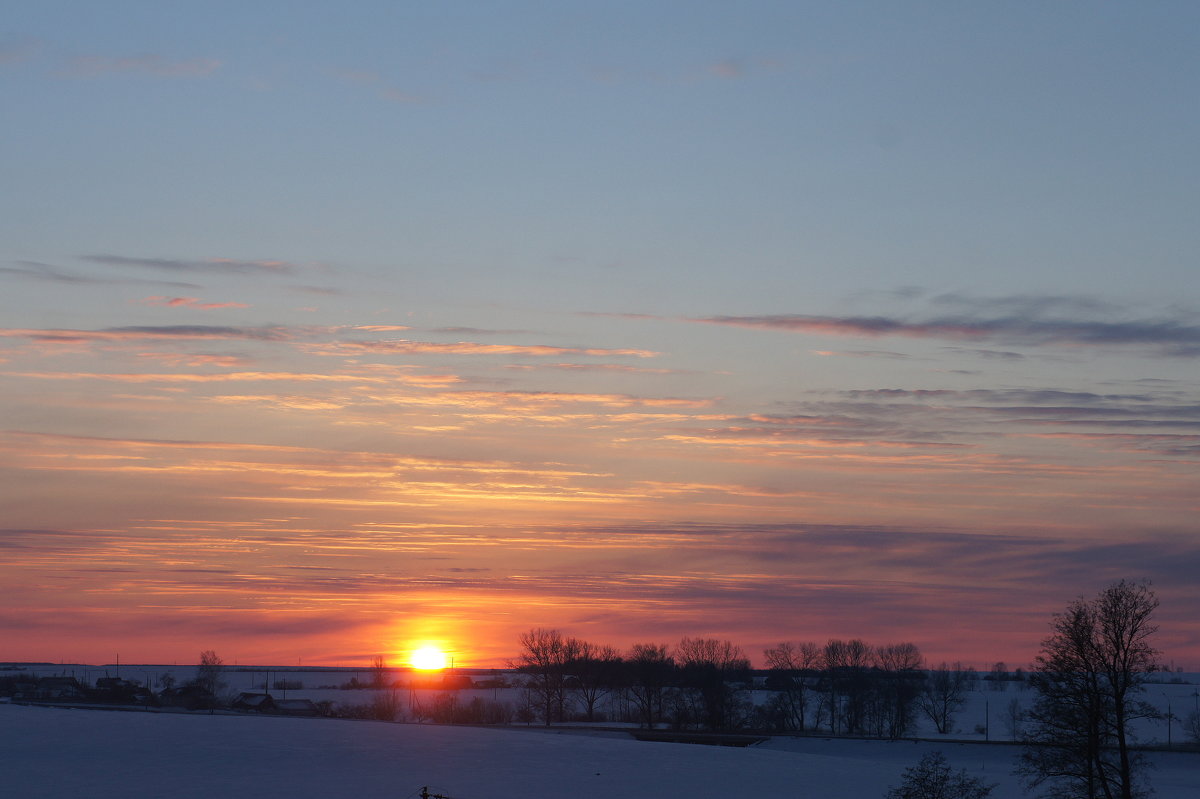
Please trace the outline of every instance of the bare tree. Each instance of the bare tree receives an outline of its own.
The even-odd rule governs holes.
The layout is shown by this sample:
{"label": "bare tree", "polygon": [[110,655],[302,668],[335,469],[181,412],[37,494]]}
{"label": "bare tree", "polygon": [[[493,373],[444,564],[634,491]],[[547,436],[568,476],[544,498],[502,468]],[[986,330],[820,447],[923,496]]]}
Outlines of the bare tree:
{"label": "bare tree", "polygon": [[1133,720],[1157,717],[1157,710],[1137,698],[1148,673],[1154,670],[1157,652],[1149,640],[1158,629],[1151,620],[1159,602],[1147,585],[1119,581],[1091,600],[1077,599],[1052,620],[1051,634],[1044,642],[1030,681],[1038,696],[1028,714],[1030,729],[1020,768],[1030,788],[1048,785],[1055,797],[1125,799],[1142,796],[1140,758],[1131,751]]}
{"label": "bare tree", "polygon": [[224,666],[224,661],[214,650],[205,650],[200,653],[200,658],[195,683],[214,696],[224,687],[221,678]]}
{"label": "bare tree", "polygon": [[522,652],[514,666],[530,676],[528,686],[546,726],[564,720],[566,699],[566,674],[565,665],[574,654],[573,648],[578,644],[571,639],[570,645],[558,630],[537,628],[521,635]]}
{"label": "bare tree", "polygon": [[708,639],[695,639],[684,637],[676,648],[676,658],[679,664],[681,696],[688,710],[688,721],[700,721],[707,729],[718,730],[733,729],[743,725],[750,709],[736,683],[745,682],[749,677],[750,663],[738,646],[726,640]]}
{"label": "bare tree", "polygon": [[390,678],[388,665],[384,657],[381,655],[373,657],[371,669],[371,685],[375,692],[370,706],[371,717],[382,721],[395,721],[401,712],[401,705],[398,693]]}
{"label": "bare tree", "polygon": [[620,654],[615,648],[605,645],[597,645],[586,641],[571,639],[566,647],[570,656],[564,665],[568,680],[568,689],[578,700],[588,722],[595,721],[597,703],[610,693],[616,686],[619,674]]}
{"label": "bare tree", "polygon": [[810,701],[809,681],[819,668],[821,660],[821,651],[818,645],[812,642],[801,642],[797,644],[783,642],[778,647],[764,650],[765,661],[768,668],[775,672],[780,681],[781,693],[790,726],[800,732],[808,728],[806,712]]}
{"label": "bare tree", "polygon": [[372,687],[376,689],[381,689],[387,687],[389,680],[389,673],[387,664],[385,658],[381,655],[373,658],[371,670],[372,678]]}
{"label": "bare tree", "polygon": [[907,642],[876,647],[876,656],[879,672],[876,679],[883,724],[880,733],[892,739],[903,737],[912,730],[914,723],[914,706],[919,695],[925,675],[922,671],[924,660],[919,648],[915,644]]}
{"label": "bare tree", "polygon": [[845,699],[843,707],[844,728],[846,732],[858,734],[867,732],[867,723],[870,711],[872,679],[869,671],[875,664],[875,648],[860,639],[852,639],[845,642],[842,681],[843,694]]}
{"label": "bare tree", "polygon": [[675,666],[667,644],[634,643],[625,661],[625,683],[641,722],[648,728],[652,728],[662,718],[664,711],[664,694],[671,679]]}
{"label": "bare tree", "polygon": [[1001,692],[1007,690],[1008,684],[1008,678],[1007,665],[1002,661],[998,661],[993,666],[989,674],[986,678],[991,682],[990,686],[991,690]]}
{"label": "bare tree", "polygon": [[830,731],[835,734],[839,732],[839,723],[842,713],[842,692],[845,681],[843,675],[846,668],[846,642],[839,639],[830,639],[822,649],[821,658],[822,673],[821,684],[823,692],[821,705],[818,710],[819,714],[826,716]]}
{"label": "bare tree", "polygon": [[1192,711],[1186,718],[1183,724],[1185,733],[1188,735],[1190,741],[1195,744],[1200,744],[1200,711]]}
{"label": "bare tree", "polygon": [[966,700],[973,673],[957,662],[951,667],[943,662],[929,673],[919,700],[921,708],[935,725],[939,734],[948,734],[951,730],[955,714],[960,710]]}
{"label": "bare tree", "polygon": [[1013,697],[1008,703],[1005,709],[1003,718],[1006,730],[1011,740],[1016,741],[1021,739],[1023,732],[1023,726],[1026,715],[1019,698]]}

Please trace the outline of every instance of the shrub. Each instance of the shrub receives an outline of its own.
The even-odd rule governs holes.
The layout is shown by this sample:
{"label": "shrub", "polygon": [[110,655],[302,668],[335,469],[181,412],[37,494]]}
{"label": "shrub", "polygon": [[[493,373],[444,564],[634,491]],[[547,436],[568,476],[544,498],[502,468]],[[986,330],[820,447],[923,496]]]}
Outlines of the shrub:
{"label": "shrub", "polygon": [[901,785],[890,789],[886,795],[886,799],[984,799],[990,795],[994,787],[968,775],[963,769],[954,774],[941,752],[933,752],[924,756],[916,766],[906,769]]}

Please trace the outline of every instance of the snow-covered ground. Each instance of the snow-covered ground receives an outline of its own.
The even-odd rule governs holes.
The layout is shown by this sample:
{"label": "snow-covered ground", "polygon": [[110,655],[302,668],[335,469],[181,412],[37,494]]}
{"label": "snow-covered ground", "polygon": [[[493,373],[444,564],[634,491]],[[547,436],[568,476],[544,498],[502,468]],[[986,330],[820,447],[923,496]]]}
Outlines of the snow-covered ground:
{"label": "snow-covered ground", "polygon": [[[1013,684],[998,692],[984,682],[957,716],[952,740],[916,743],[779,737],[749,749],[638,742],[620,733],[597,734],[519,727],[486,729],[325,719],[294,719],[231,715],[93,711],[0,705],[0,795],[18,797],[157,797],[164,796],[411,797],[423,787],[456,799],[571,797],[705,797],[764,796],[879,797],[928,751],[941,750],[954,766],[997,786],[993,799],[1014,799],[1027,796],[1012,773],[1018,747],[981,743],[1009,740],[1010,728],[1003,718],[1012,699],[1026,707],[1034,694]],[[370,670],[271,670],[271,678],[303,682],[303,690],[288,690],[286,696],[351,704],[370,703],[375,692],[327,687],[370,678]],[[1200,798],[1200,753],[1154,753],[1151,779],[1158,799]],[[1197,675],[1171,675],[1185,682],[1149,684],[1144,698],[1183,717],[1200,704]],[[170,672],[180,682],[195,676],[195,666],[121,666],[121,676],[149,683]],[[228,669],[223,676],[228,694],[261,689],[266,672]],[[88,682],[115,672],[113,667],[47,665],[23,670],[46,674],[71,674]],[[517,701],[517,690],[474,689],[456,692],[458,700]],[[409,702],[428,703],[441,692],[430,688],[399,691],[402,716]],[[1139,730],[1142,741],[1167,741],[1167,722],[1154,720]],[[1175,720],[1171,738],[1178,744],[1184,737]],[[918,734],[938,737],[926,721]],[[770,693],[761,690],[754,698],[762,702]]]}
{"label": "snow-covered ground", "polygon": [[[1011,773],[1015,746],[777,738],[751,749],[640,742],[615,734],[595,735],[510,728],[492,729],[355,721],[174,713],[122,712],[0,705],[0,784],[6,797],[88,797],[99,799],[250,797],[414,797],[424,787],[455,799],[504,799],[686,797],[813,796],[850,799],[880,797],[924,752],[940,749],[954,766],[998,785],[994,799],[1015,799],[1026,796]],[[1200,754],[1153,754],[1157,799],[1194,799],[1200,795]]]}

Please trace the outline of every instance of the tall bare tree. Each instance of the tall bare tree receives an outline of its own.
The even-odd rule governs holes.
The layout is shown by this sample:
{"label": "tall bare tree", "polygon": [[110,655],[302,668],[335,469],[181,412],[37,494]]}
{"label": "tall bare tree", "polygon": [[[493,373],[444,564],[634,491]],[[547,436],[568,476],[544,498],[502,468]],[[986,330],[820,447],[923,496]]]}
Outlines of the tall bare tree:
{"label": "tall bare tree", "polygon": [[732,729],[743,725],[748,705],[741,702],[742,694],[736,685],[749,678],[750,663],[738,646],[726,640],[691,638],[684,637],[676,648],[676,657],[680,671],[680,688],[689,710],[689,720],[697,720],[710,730]]}
{"label": "tall bare tree", "polygon": [[1122,581],[1108,587],[1092,600],[1077,599],[1051,621],[1051,634],[1044,642],[1030,681],[1038,696],[1027,715],[1029,728],[1020,768],[1030,788],[1046,786],[1054,797],[1077,799],[1131,799],[1145,794],[1139,758],[1132,750],[1131,722],[1157,716],[1157,710],[1138,698],[1148,673],[1156,668],[1157,651],[1149,641],[1158,628],[1151,619],[1159,603],[1149,586]]}
{"label": "tall bare tree", "polygon": [[918,647],[911,642],[882,645],[875,649],[879,673],[877,677],[883,724],[880,733],[892,739],[903,737],[910,732],[914,724],[914,706],[919,695],[925,676],[922,670],[924,659]]}
{"label": "tall bare tree", "polygon": [[196,684],[215,696],[223,686],[221,679],[225,661],[213,650],[205,650],[200,653],[200,659],[197,668]]}
{"label": "tall bare tree", "polygon": [[949,734],[955,715],[965,703],[969,689],[974,679],[974,673],[964,667],[959,661],[950,667],[944,662],[928,673],[925,684],[919,699],[920,707],[935,725],[939,734]]}
{"label": "tall bare tree", "polygon": [[566,647],[568,658],[563,666],[568,677],[567,686],[570,692],[578,701],[588,722],[595,721],[597,704],[616,687],[619,675],[620,653],[611,646],[594,644],[583,640],[569,639]]}
{"label": "tall bare tree", "polygon": [[815,642],[801,642],[797,644],[783,642],[777,647],[764,650],[765,664],[782,679],[781,692],[791,726],[800,731],[807,729],[807,709],[810,702],[809,682],[820,667],[821,659],[821,649]]}
{"label": "tall bare tree", "polygon": [[387,687],[389,680],[389,673],[386,659],[381,655],[373,657],[371,670],[372,678],[372,687],[376,689],[381,689]]}
{"label": "tall bare tree", "polygon": [[653,728],[664,714],[664,695],[676,667],[667,644],[635,643],[626,657],[624,668],[626,685],[641,722],[648,728]]}
{"label": "tall bare tree", "polygon": [[522,651],[514,666],[530,676],[528,686],[541,713],[545,726],[563,720],[565,714],[566,694],[566,663],[573,657],[577,641],[564,638],[557,629],[535,628],[520,636]]}

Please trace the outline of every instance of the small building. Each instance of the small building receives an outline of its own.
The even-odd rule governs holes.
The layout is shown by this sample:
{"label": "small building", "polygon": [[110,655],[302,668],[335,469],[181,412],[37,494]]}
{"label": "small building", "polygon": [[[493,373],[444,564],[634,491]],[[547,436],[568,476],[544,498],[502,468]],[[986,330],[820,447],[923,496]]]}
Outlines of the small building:
{"label": "small building", "polygon": [[34,698],[41,700],[57,701],[78,700],[87,698],[87,690],[73,677],[41,677],[37,683]]}
{"label": "small building", "polygon": [[276,702],[270,694],[262,693],[243,692],[238,694],[230,705],[232,709],[246,712],[269,713],[276,712]]}
{"label": "small building", "polygon": [[146,688],[136,682],[116,677],[103,677],[96,680],[96,688],[90,693],[95,701],[123,704],[133,704],[148,705],[154,703],[154,695]]}
{"label": "small building", "polygon": [[215,695],[205,687],[194,684],[187,684],[166,689],[159,694],[159,698],[162,705],[170,707],[180,707],[188,710],[211,709],[217,707],[217,700]]}
{"label": "small building", "polygon": [[321,715],[320,709],[315,703],[308,699],[281,699],[275,701],[276,712],[281,715],[293,716],[312,717]]}

